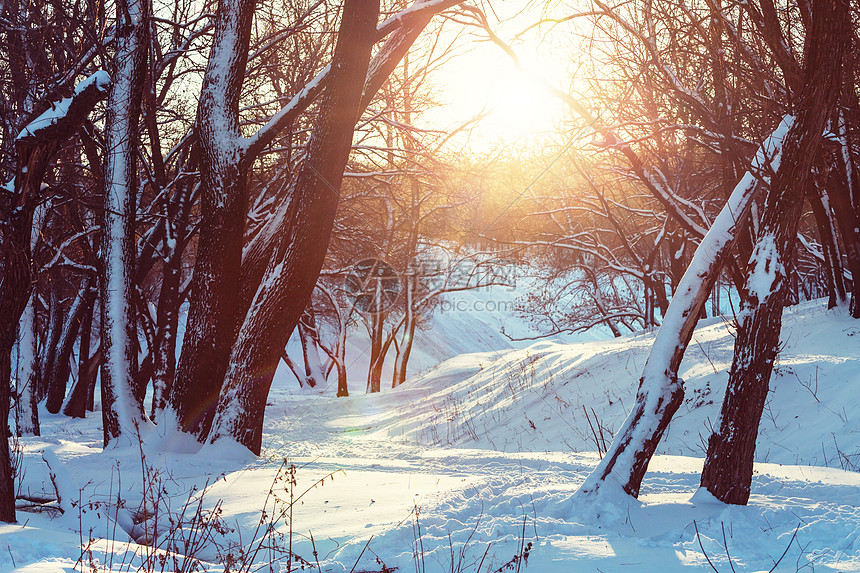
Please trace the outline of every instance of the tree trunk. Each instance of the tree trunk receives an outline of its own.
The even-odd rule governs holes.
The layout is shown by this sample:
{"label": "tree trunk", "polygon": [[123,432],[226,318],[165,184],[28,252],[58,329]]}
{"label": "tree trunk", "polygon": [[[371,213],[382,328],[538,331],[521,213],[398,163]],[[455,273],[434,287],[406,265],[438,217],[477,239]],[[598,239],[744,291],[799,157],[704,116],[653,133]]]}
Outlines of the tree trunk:
{"label": "tree trunk", "polygon": [[264,278],[240,330],[230,359],[224,388],[210,438],[213,442],[227,435],[259,455],[266,398],[282,349],[309,301],[325,256],[338,202],[338,192],[349,152],[373,44],[375,40],[379,1],[346,0],[328,84],[322,97],[318,119],[307,146],[307,156],[296,177],[291,198],[287,229],[280,237]]}
{"label": "tree trunk", "polygon": [[305,370],[305,376],[304,381],[309,387],[313,388],[321,384],[325,380],[316,342],[317,337],[316,330],[316,323],[312,303],[305,310],[298,326],[303,353],[303,358]]}
{"label": "tree trunk", "polygon": [[349,397],[347,373],[345,361],[345,351],[339,346],[336,350],[338,357],[334,362],[335,362],[337,377],[337,390],[336,397]]}
{"label": "tree trunk", "polygon": [[73,346],[78,334],[83,316],[92,305],[93,295],[90,291],[90,277],[84,279],[76,298],[66,314],[52,362],[46,370],[48,393],[46,403],[46,410],[54,415],[59,412],[63,405],[69,376],[69,366],[72,355]]}
{"label": "tree trunk", "polygon": [[63,414],[70,417],[81,418],[85,417],[89,388],[96,374],[90,366],[90,351],[95,298],[91,298],[82,318],[80,329],[80,340],[78,366],[78,378],[63,408]]}
{"label": "tree trunk", "polygon": [[88,371],[89,383],[87,389],[86,410],[93,413],[95,410],[94,404],[96,383],[98,380],[102,362],[103,362],[103,355],[100,344],[88,361]]}
{"label": "tree trunk", "polygon": [[[14,481],[12,470],[9,445],[9,427],[7,421],[9,416],[10,402],[10,386],[6,383],[0,383],[0,420],[4,421],[0,425],[0,439],[2,443],[0,447],[0,521],[11,523],[16,522]],[[6,346],[3,339],[4,346],[0,346],[0,380],[8,381],[11,376],[11,347]]]}
{"label": "tree trunk", "polygon": [[649,462],[666,428],[683,400],[683,385],[677,376],[678,369],[706,301],[719,275],[723,262],[731,251],[736,234],[745,221],[758,185],[757,177],[767,176],[767,168],[778,166],[783,139],[792,121],[788,116],[763,144],[753,161],[750,169],[735,187],[730,197],[696,250],[671,302],[645,365],[633,409],[598,466],[589,476],[581,487],[579,495],[595,495],[608,483],[617,483],[628,495],[637,496]]}
{"label": "tree trunk", "polygon": [[40,401],[46,398],[49,390],[49,378],[46,373],[55,362],[61,334],[64,313],[59,288],[59,269],[51,269],[47,272],[46,303],[46,330],[38,359],[39,365],[39,370],[37,378],[37,400]]}
{"label": "tree trunk", "polygon": [[860,221],[851,202],[850,181],[845,162],[837,158],[836,167],[830,170],[827,185],[827,195],[832,202],[833,212],[842,240],[848,268],[852,274],[851,305],[851,317],[860,318],[860,231]]}
{"label": "tree trunk", "polygon": [[370,317],[370,337],[371,345],[370,360],[368,368],[367,385],[367,393],[376,393],[381,391],[381,380],[382,362],[384,361],[383,344],[383,330],[384,322],[382,313],[373,313]]}
{"label": "tree trunk", "polygon": [[847,298],[843,274],[842,259],[839,247],[833,215],[830,209],[826,191],[816,183],[814,186],[808,186],[809,194],[807,198],[813,212],[822,246],[828,294],[828,309],[846,302]]}
{"label": "tree trunk", "polygon": [[255,0],[225,1],[219,3],[214,38],[203,82],[197,116],[202,192],[201,206],[202,214],[186,329],[175,379],[170,390],[169,401],[181,429],[203,440],[209,431],[223,381],[236,327],[241,317],[239,310],[239,281],[247,206],[247,163],[242,156],[238,123],[238,102],[246,67]]}
{"label": "tree trunk", "polygon": [[757,434],[774,360],[778,352],[783,308],[789,293],[788,278],[806,186],[813,184],[811,169],[819,151],[823,132],[832,113],[840,84],[840,70],[849,32],[848,2],[844,0],[815,0],[813,4],[813,24],[807,36],[805,63],[805,82],[798,105],[798,116],[786,142],[782,166],[774,176],[766,202],[757,242],[750,261],[735,343],[735,352],[721,413],[719,430],[710,437],[700,484],[724,503],[746,504],[749,498]]}
{"label": "tree trunk", "polygon": [[146,418],[136,389],[137,335],[134,299],[135,219],[137,189],[138,121],[144,89],[146,58],[148,50],[149,17],[150,7],[148,0],[120,0],[117,12],[122,15],[117,24],[117,30],[114,81],[107,105],[106,138],[107,153],[105,175],[105,219],[102,244],[103,272],[101,283],[101,346],[104,357],[101,370],[102,412],[105,446],[122,436],[131,440]]}
{"label": "tree trunk", "polygon": [[393,377],[393,387],[397,387],[405,382],[407,375],[407,369],[413,345],[415,332],[417,323],[415,314],[414,303],[414,294],[417,278],[413,273],[406,276],[406,284],[404,306],[405,315],[404,332],[400,342],[397,355],[395,361],[395,367]]}
{"label": "tree trunk", "polygon": [[151,350],[153,357],[153,394],[151,410],[151,416],[155,419],[164,409],[175,378],[176,370],[176,347],[180,305],[181,251],[169,248],[165,239],[163,247],[167,249],[170,254],[168,259],[164,261],[164,268],[156,318],[157,322],[157,332],[155,348]]}

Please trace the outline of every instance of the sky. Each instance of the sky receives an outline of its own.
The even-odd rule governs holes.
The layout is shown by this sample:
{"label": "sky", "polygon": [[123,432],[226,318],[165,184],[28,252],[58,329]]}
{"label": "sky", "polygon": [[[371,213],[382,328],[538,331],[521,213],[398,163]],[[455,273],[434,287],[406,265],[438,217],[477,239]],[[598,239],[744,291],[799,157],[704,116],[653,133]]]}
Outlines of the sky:
{"label": "sky", "polygon": [[[573,37],[567,24],[558,26],[549,34],[540,35],[549,27],[535,28],[519,36],[518,34],[540,20],[542,4],[526,4],[521,1],[502,0],[492,3],[492,12],[485,6],[490,24],[499,36],[513,47],[521,63],[520,70],[501,48],[488,40],[485,33],[477,28],[462,36],[455,44],[457,55],[436,71],[433,77],[440,106],[425,113],[423,118],[428,124],[443,128],[456,126],[482,112],[488,114],[471,133],[467,147],[478,153],[485,153],[500,148],[537,146],[549,141],[556,127],[569,116],[564,105],[541,85],[541,80],[566,89],[570,82],[570,73],[576,54],[572,52]],[[453,35],[459,24],[448,22],[445,33]]]}

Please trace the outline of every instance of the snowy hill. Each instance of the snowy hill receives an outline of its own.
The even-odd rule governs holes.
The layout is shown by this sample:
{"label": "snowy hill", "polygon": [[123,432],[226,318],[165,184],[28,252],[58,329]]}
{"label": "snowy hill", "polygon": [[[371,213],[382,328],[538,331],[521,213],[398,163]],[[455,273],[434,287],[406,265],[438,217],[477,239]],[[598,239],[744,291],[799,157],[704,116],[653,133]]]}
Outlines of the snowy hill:
{"label": "snowy hill", "polygon": [[[526,274],[528,269],[522,268],[516,279],[516,287],[497,285],[443,294],[435,310],[415,333],[415,340],[407,370],[410,377],[419,374],[450,358],[463,354],[488,351],[499,351],[530,346],[531,342],[514,340],[538,336],[539,332],[528,325],[514,310],[518,300],[539,280]],[[361,325],[352,325],[347,340],[346,362],[349,373],[349,387],[351,392],[363,392],[366,387],[366,378],[370,360],[371,341],[366,328]],[[607,329],[596,328],[587,332],[559,336],[558,340],[573,342],[603,339],[609,336]],[[294,376],[282,362],[275,376],[274,386],[296,389],[298,385]],[[298,336],[293,335],[287,348],[289,355],[298,364],[302,364],[302,350]],[[390,385],[394,358],[390,350],[383,368],[383,387]],[[328,382],[330,390],[336,383],[333,373]]]}
{"label": "snowy hill", "polygon": [[[178,516],[193,487],[210,483],[201,508],[217,508],[226,527],[211,534],[195,553],[209,571],[224,571],[226,548],[254,548],[255,539],[278,545],[258,527],[261,508],[276,516],[272,493],[290,510],[278,523],[280,553],[267,549],[256,554],[258,566],[278,558],[274,571],[284,565],[286,547],[307,560],[306,569],[333,572],[368,571],[475,572],[508,571],[713,571],[762,571],[856,571],[860,571],[860,474],[853,472],[860,458],[860,418],[853,409],[860,393],[860,322],[848,318],[843,308],[827,312],[820,301],[786,310],[782,349],[760,433],[751,503],[745,507],[726,506],[697,491],[705,439],[718,412],[732,356],[732,331],[729,323],[714,319],[697,330],[680,372],[688,387],[685,400],[650,467],[639,500],[619,499],[611,504],[585,506],[572,495],[598,461],[598,444],[608,443],[630,407],[653,334],[573,344],[553,342],[457,356],[408,381],[399,389],[346,398],[295,392],[295,383],[276,386],[270,397],[261,459],[220,447],[207,447],[197,454],[181,455],[146,448],[144,462],[137,447],[102,451],[98,416],[81,421],[46,415],[43,438],[23,439],[23,489],[34,495],[55,492],[44,457],[62,485],[64,515],[20,512],[21,525],[0,525],[0,571],[67,572],[82,557],[83,568],[109,571],[177,570],[172,561],[144,560],[153,550],[129,541],[144,529],[137,508],[157,490],[163,513]],[[296,467],[294,475],[277,470],[285,458]],[[453,337],[462,331],[454,326],[436,336]],[[90,535],[116,541],[87,543]],[[171,536],[161,531],[162,550]]]}
{"label": "snowy hill", "polygon": [[[636,386],[654,337],[646,334],[620,339],[576,344],[540,342],[520,350],[459,356],[408,382],[409,399],[398,407],[398,416],[378,431],[424,445],[448,445],[517,452],[564,451],[595,451],[621,425],[634,401]],[[771,382],[771,390],[759,435],[756,461],[857,469],[860,464],[860,418],[852,413],[860,384],[860,325],[840,310],[826,311],[818,301],[785,311],[782,346]],[[685,399],[662,442],[658,453],[703,457],[711,424],[718,416],[733,355],[733,330],[728,320],[710,319],[697,329],[679,373],[686,383]]]}

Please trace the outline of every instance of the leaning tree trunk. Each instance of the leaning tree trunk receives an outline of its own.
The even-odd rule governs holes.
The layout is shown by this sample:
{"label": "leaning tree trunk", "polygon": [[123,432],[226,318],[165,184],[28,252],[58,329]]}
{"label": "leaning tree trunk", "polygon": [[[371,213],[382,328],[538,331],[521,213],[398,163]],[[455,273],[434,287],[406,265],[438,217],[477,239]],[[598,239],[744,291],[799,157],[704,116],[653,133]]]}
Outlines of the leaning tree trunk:
{"label": "leaning tree trunk", "polygon": [[322,97],[318,119],[307,146],[307,154],[294,183],[288,218],[289,226],[279,239],[264,278],[239,332],[231,357],[210,441],[229,436],[259,455],[261,446],[262,426],[268,391],[285,343],[309,301],[324,260],[338,204],[338,194],[351,143],[369,63],[371,49],[375,41],[379,1],[347,0],[344,5],[340,29],[326,89]]}
{"label": "leaning tree trunk", "polygon": [[146,419],[136,386],[137,338],[134,301],[135,217],[137,186],[137,146],[138,122],[144,87],[150,8],[148,0],[121,0],[118,4],[118,13],[123,15],[117,25],[114,84],[107,105],[105,191],[104,195],[105,217],[102,246],[101,315],[101,345],[104,356],[101,370],[102,414],[105,446],[123,436],[131,439]]}
{"label": "leaning tree trunk", "polygon": [[673,297],[646,362],[633,409],[598,466],[589,476],[579,490],[578,495],[595,495],[608,483],[618,483],[628,495],[637,496],[649,462],[673,416],[682,402],[684,394],[683,385],[677,374],[687,346],[709,295],[719,275],[722,264],[732,248],[734,239],[747,217],[752,198],[758,186],[758,178],[766,175],[768,169],[778,164],[783,140],[793,119],[787,116],[763,144],[752,163],[751,168],[736,186],[728,200],[697,249]]}
{"label": "leaning tree trunk", "polygon": [[75,341],[84,315],[92,305],[93,295],[90,291],[91,279],[86,276],[72,305],[69,309],[63,323],[52,363],[47,366],[45,373],[47,380],[48,392],[46,402],[46,410],[53,414],[58,413],[63,406],[70,372],[69,366]]}
{"label": "leaning tree trunk", "polygon": [[720,418],[720,427],[710,438],[701,484],[719,500],[734,504],[746,504],[749,498],[757,433],[768,390],[769,380],[779,345],[783,309],[789,289],[788,280],[805,188],[814,183],[811,174],[813,162],[818,156],[823,132],[832,113],[840,84],[840,70],[849,32],[848,0],[815,0],[813,4],[813,22],[807,37],[805,60],[805,82],[798,105],[798,116],[786,142],[782,166],[775,175],[766,201],[758,239],[750,261],[735,341],[735,352]]}
{"label": "leaning tree trunk", "polygon": [[84,418],[86,413],[87,399],[91,382],[95,376],[89,367],[92,326],[95,302],[94,297],[91,296],[89,300],[80,324],[80,335],[78,369],[78,377],[63,408],[63,414],[70,417]]}

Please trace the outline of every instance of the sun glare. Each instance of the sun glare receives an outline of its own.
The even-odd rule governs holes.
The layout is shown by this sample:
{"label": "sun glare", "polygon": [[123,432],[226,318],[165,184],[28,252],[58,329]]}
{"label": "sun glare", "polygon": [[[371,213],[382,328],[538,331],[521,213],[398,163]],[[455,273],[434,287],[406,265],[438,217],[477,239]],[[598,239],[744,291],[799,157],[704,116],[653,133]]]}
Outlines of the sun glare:
{"label": "sun glare", "polygon": [[553,129],[554,113],[558,113],[558,105],[536,79],[517,69],[505,74],[500,74],[495,83],[489,87],[485,95],[490,113],[483,128],[485,135],[491,139],[496,139],[508,145],[514,145],[518,143],[527,144],[533,138]]}
{"label": "sun glare", "polygon": [[[426,119],[438,128],[450,129],[481,113],[484,117],[469,134],[467,148],[474,152],[481,153],[504,147],[513,151],[533,147],[549,137],[564,114],[563,104],[550,94],[541,83],[541,79],[552,82],[563,73],[563,62],[535,57],[523,60],[520,70],[498,46],[480,43],[468,52],[453,59],[440,71],[435,79],[438,88],[437,97],[442,105],[427,114]],[[532,54],[530,49],[520,49],[523,54]]]}

